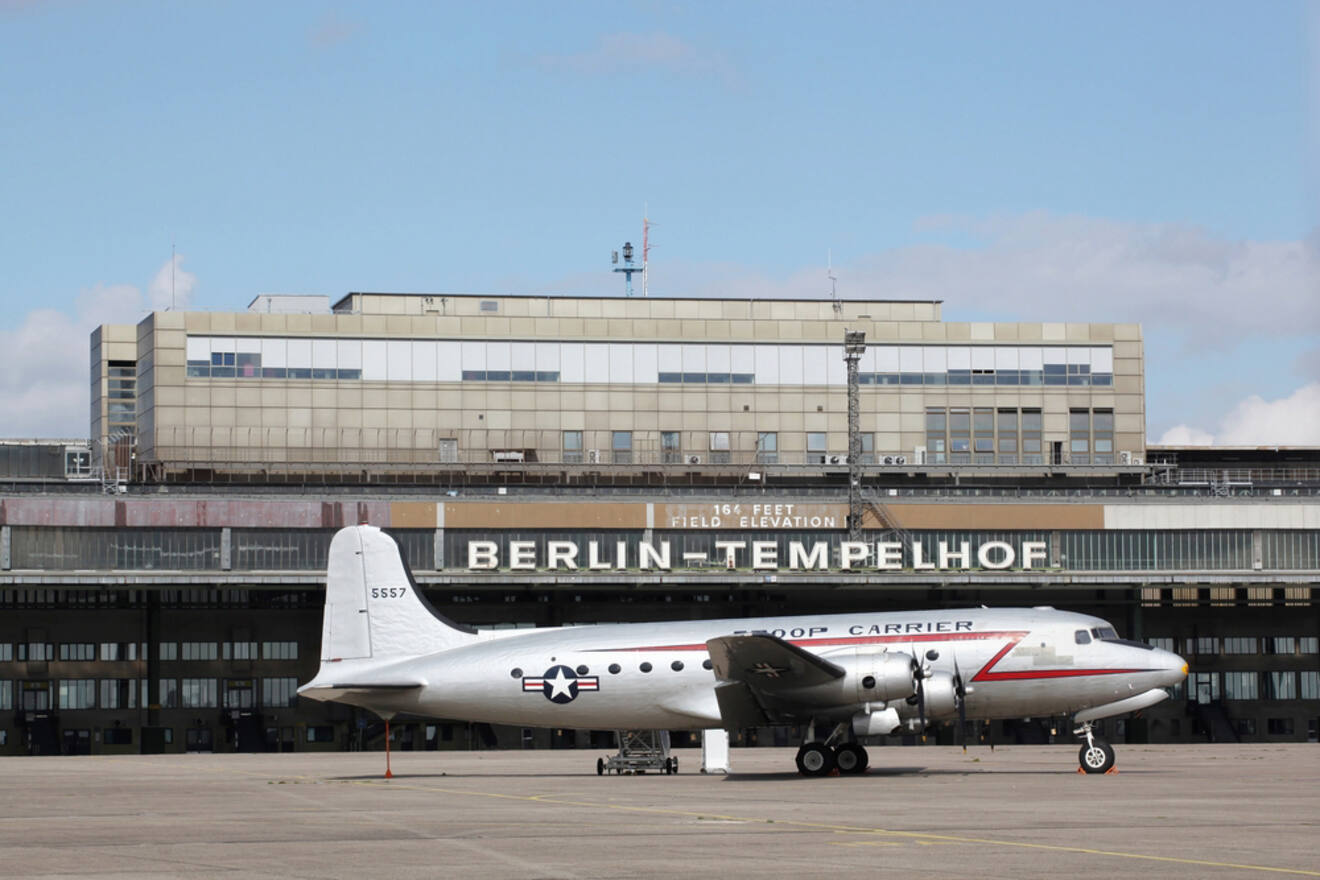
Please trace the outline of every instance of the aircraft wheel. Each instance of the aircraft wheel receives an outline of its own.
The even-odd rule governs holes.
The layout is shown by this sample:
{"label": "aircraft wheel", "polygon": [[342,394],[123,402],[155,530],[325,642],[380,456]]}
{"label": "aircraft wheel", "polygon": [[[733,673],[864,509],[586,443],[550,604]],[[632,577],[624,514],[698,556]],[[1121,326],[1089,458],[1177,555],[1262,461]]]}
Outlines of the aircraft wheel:
{"label": "aircraft wheel", "polygon": [[605,764],[604,759],[598,758],[596,765],[596,771],[598,775],[604,775],[605,769]]}
{"label": "aircraft wheel", "polygon": [[859,774],[865,772],[869,765],[868,753],[864,747],[856,743],[846,743],[836,747],[834,755],[836,764],[841,774]]}
{"label": "aircraft wheel", "polygon": [[806,743],[799,749],[796,759],[797,768],[802,775],[809,776],[827,776],[836,766],[834,752],[827,746],[820,742]]}
{"label": "aircraft wheel", "polygon": [[1110,770],[1116,762],[1116,756],[1114,748],[1103,740],[1096,738],[1090,745],[1084,744],[1080,747],[1079,758],[1081,767],[1087,774],[1101,774]]}

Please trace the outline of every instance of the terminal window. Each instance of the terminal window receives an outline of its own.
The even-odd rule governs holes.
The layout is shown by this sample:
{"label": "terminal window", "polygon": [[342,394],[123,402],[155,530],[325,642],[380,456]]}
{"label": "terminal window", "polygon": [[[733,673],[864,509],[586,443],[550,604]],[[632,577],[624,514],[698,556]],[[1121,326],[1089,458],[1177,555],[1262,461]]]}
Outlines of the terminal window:
{"label": "terminal window", "polygon": [[223,642],[222,659],[227,660],[254,660],[258,658],[257,642],[252,641],[244,642]]}
{"label": "terminal window", "polygon": [[53,643],[28,642],[18,644],[18,661],[50,661],[55,659]]}
{"label": "terminal window", "polygon": [[282,708],[295,706],[297,699],[297,677],[292,677],[262,678],[262,706],[270,708]]}
{"label": "terminal window", "polygon": [[614,431],[612,435],[612,460],[614,464],[632,464],[632,431]]}
{"label": "terminal window", "polygon": [[579,464],[583,462],[583,431],[564,431],[562,435],[563,461],[569,464]]}
{"label": "terminal window", "polygon": [[255,699],[253,679],[226,679],[224,693],[224,709],[247,709],[254,708]]}
{"label": "terminal window", "polygon": [[665,464],[676,464],[682,462],[680,431],[661,431],[661,462]]}
{"label": "terminal window", "polygon": [[96,645],[92,643],[60,643],[59,657],[60,661],[88,661],[95,660],[96,654]]}
{"label": "terminal window", "polygon": [[306,736],[306,742],[332,742],[334,739],[334,729],[333,725],[312,725],[307,727]]}
{"label": "terminal window", "polygon": [[100,708],[105,709],[137,708],[136,698],[139,690],[139,680],[131,679],[102,679],[100,683]]}
{"label": "terminal window", "polygon": [[181,647],[181,659],[185,661],[212,661],[218,659],[217,642],[182,642]]}
{"label": "terminal window", "polygon": [[1266,699],[1281,700],[1292,700],[1297,698],[1296,677],[1292,671],[1273,671],[1266,674]]}
{"label": "terminal window", "polygon": [[59,680],[58,689],[58,707],[63,710],[75,710],[90,709],[95,706],[95,679],[84,679],[68,680]]}
{"label": "terminal window", "polygon": [[[138,659],[139,653],[139,643],[100,643],[100,660],[105,661],[134,661]],[[145,657],[145,647],[141,655]]]}
{"label": "terminal window", "polygon": [[181,680],[180,692],[181,698],[181,707],[186,708],[217,708],[217,679],[195,678],[186,678]]}
{"label": "terminal window", "polygon": [[298,656],[298,643],[294,641],[269,641],[263,642],[262,657],[267,660],[296,660]]}

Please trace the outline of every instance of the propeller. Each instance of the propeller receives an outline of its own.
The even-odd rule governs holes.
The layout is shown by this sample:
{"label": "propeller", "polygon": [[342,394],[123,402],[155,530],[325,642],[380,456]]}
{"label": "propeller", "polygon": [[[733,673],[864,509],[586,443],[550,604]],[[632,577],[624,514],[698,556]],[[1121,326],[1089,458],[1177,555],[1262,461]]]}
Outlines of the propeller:
{"label": "propeller", "polygon": [[913,677],[916,683],[916,704],[918,708],[919,729],[922,734],[924,741],[926,727],[925,698],[924,680],[929,675],[929,668],[913,646],[912,650],[913,664]]}
{"label": "propeller", "polygon": [[958,715],[958,739],[965,754],[967,750],[966,737],[966,691],[955,653],[954,658],[954,686]]}

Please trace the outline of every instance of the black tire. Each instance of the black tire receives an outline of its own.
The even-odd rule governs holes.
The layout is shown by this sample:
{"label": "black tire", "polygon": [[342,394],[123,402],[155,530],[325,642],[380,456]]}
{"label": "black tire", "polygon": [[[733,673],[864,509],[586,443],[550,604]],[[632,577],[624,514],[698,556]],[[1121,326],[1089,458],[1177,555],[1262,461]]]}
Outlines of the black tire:
{"label": "black tire", "polygon": [[820,742],[806,743],[799,749],[796,759],[796,765],[800,773],[805,776],[820,777],[826,776],[836,768],[835,757],[832,749]]}
{"label": "black tire", "polygon": [[1114,767],[1116,760],[1115,751],[1111,745],[1103,740],[1095,738],[1092,745],[1082,744],[1079,753],[1079,762],[1082,770],[1089,774],[1104,774]]}
{"label": "black tire", "polygon": [[869,767],[869,757],[866,749],[858,743],[845,743],[835,749],[835,763],[841,774],[854,775],[864,773]]}
{"label": "black tire", "polygon": [[596,765],[596,771],[598,775],[604,775],[605,769],[605,762],[603,758],[598,758]]}

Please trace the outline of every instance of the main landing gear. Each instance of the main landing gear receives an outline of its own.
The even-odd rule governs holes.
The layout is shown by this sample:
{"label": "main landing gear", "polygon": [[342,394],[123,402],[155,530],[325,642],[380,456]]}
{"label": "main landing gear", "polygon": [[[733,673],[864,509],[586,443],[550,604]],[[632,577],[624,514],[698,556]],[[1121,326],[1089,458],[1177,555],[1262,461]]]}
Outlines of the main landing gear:
{"label": "main landing gear", "polygon": [[1081,747],[1079,753],[1080,770],[1088,774],[1101,774],[1113,771],[1116,763],[1116,754],[1112,746],[1104,740],[1093,735],[1091,722],[1084,722],[1073,732],[1077,735],[1085,737],[1086,741]]}
{"label": "main landing gear", "polygon": [[[855,741],[844,741],[834,745],[830,744],[842,739],[850,729],[850,724],[843,723],[836,726],[828,739],[824,741],[808,741],[800,747],[796,757],[796,765],[801,775],[817,777],[827,776],[836,770],[841,774],[849,775],[865,773],[869,766],[869,757],[865,748]],[[814,724],[807,735],[810,740],[814,733]]]}

